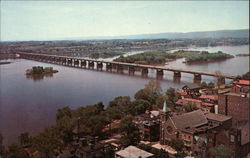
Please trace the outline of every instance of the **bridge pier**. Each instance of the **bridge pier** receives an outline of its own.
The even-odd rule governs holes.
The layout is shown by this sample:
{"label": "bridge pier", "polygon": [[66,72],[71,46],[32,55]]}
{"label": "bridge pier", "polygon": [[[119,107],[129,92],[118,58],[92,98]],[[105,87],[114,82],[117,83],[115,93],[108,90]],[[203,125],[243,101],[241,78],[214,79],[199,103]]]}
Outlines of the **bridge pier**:
{"label": "bridge pier", "polygon": [[202,79],[201,74],[194,74],[194,80],[201,80]]}
{"label": "bridge pier", "polygon": [[148,77],[148,68],[142,68],[141,71],[141,76],[144,77]]}
{"label": "bridge pier", "polygon": [[177,71],[174,71],[174,77],[177,78],[181,78],[181,72]]}
{"label": "bridge pier", "polygon": [[156,78],[159,79],[163,79],[164,72],[162,71],[164,70],[158,69],[156,71]]}
{"label": "bridge pier", "polygon": [[102,70],[103,67],[103,63],[101,62],[97,62],[97,70]]}
{"label": "bridge pier", "polygon": [[117,73],[121,73],[122,74],[124,69],[122,65],[117,65]]}
{"label": "bridge pier", "polygon": [[130,75],[134,75],[135,71],[135,67],[133,66],[129,66],[128,70],[129,74]]}
{"label": "bridge pier", "polygon": [[81,67],[86,67],[87,64],[85,60],[81,60]]}
{"label": "bridge pier", "polygon": [[78,59],[74,59],[74,65],[75,67],[79,67],[79,60]]}
{"label": "bridge pier", "polygon": [[88,68],[93,69],[94,69],[94,62],[92,61],[88,61]]}
{"label": "bridge pier", "polygon": [[108,71],[112,72],[112,64],[110,63],[106,63],[106,71]]}
{"label": "bridge pier", "polygon": [[66,65],[67,61],[67,58],[62,58],[62,65]]}
{"label": "bridge pier", "polygon": [[201,82],[201,78],[202,80],[201,74],[194,74],[194,76],[193,83],[198,84],[202,83]]}

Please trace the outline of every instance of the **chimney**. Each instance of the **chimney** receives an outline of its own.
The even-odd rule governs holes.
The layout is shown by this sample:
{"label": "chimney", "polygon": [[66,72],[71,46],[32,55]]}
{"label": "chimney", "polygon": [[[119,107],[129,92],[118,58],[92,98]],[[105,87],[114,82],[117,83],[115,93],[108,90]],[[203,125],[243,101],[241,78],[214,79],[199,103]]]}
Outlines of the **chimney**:
{"label": "chimney", "polygon": [[218,105],[215,105],[214,108],[215,114],[218,114]]}

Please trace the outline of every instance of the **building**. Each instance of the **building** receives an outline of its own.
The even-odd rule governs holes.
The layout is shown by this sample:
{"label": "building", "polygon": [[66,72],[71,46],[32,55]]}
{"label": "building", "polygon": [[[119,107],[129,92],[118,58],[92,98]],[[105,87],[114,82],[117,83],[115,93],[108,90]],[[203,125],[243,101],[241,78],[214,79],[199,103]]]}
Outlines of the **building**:
{"label": "building", "polygon": [[195,96],[199,96],[200,95],[199,91],[201,88],[199,85],[195,84],[191,84],[187,85],[186,84],[183,88],[182,86],[182,90],[188,94],[186,95]]}
{"label": "building", "polygon": [[128,147],[122,150],[115,152],[115,158],[154,158],[154,154],[148,152],[140,149],[134,146],[128,146]]}
{"label": "building", "polygon": [[223,144],[230,148],[233,152],[233,157],[239,156],[241,149],[240,145],[243,141],[242,136],[239,130],[232,127],[232,117],[220,114],[210,113],[206,113],[200,110],[196,110],[191,112],[178,115],[172,113],[166,106],[165,103],[163,109],[161,113],[160,136],[160,143],[164,145],[175,139],[181,140],[184,144],[186,151],[192,151],[195,156],[201,158],[209,157],[209,149],[217,146]]}
{"label": "building", "polygon": [[237,80],[233,82],[233,86],[229,92],[221,93],[219,93],[218,104],[218,111],[219,113],[224,115],[231,116],[232,118],[232,125],[235,130],[236,131],[240,133],[238,139],[240,143],[238,149],[237,147],[238,153],[239,153],[243,156],[242,157],[246,155],[250,150],[250,99],[249,94],[250,90],[250,81],[244,80]]}
{"label": "building", "polygon": [[141,139],[145,141],[150,141],[150,142],[154,141],[158,141],[159,139],[160,131],[159,133],[160,125],[160,118],[159,111],[151,111],[149,112],[144,113],[146,114],[142,114],[138,116],[135,116],[134,119],[134,123],[136,124],[140,131],[141,135]]}

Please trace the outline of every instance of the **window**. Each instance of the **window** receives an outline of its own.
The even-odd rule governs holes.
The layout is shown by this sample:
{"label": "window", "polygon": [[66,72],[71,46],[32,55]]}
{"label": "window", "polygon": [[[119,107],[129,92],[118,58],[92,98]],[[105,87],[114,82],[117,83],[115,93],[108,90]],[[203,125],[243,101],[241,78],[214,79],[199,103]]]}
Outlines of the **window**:
{"label": "window", "polygon": [[234,138],[235,140],[234,135],[230,135],[230,141],[233,142],[234,142]]}

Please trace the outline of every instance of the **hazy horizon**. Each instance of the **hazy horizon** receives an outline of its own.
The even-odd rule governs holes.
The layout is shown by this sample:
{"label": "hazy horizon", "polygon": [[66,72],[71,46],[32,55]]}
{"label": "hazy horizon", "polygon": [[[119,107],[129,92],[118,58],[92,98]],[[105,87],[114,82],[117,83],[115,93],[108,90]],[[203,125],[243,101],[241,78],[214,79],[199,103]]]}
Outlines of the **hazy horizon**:
{"label": "hazy horizon", "polygon": [[226,30],[234,30],[249,29],[249,1],[179,1],[175,2],[171,1],[159,1],[155,2],[145,1],[96,1],[92,2],[88,1],[51,1],[1,1],[1,41],[30,41],[61,40],[71,38],[94,37],[111,36],[109,37],[147,34],[164,33],[181,33]]}

